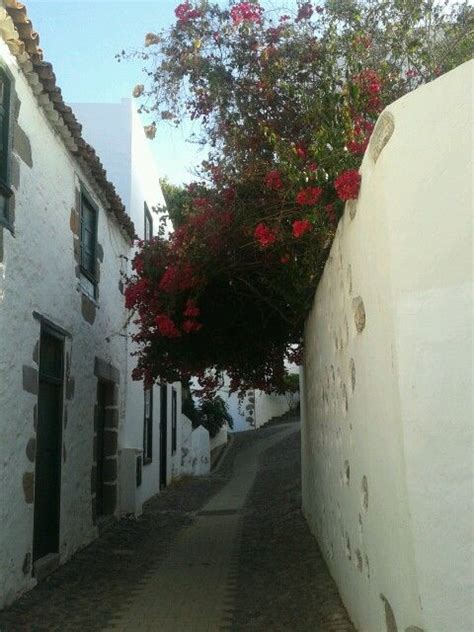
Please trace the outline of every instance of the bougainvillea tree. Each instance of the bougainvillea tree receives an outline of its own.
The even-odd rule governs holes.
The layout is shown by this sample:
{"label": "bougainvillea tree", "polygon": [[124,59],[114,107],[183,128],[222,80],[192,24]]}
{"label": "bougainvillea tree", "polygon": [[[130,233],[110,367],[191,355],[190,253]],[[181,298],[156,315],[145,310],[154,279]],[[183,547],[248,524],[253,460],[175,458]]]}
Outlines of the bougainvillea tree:
{"label": "bougainvillea tree", "polygon": [[176,21],[167,32],[147,34],[144,49],[136,53],[145,61],[147,79],[133,90],[142,111],[151,116],[145,132],[152,138],[163,121],[178,125],[186,118],[198,121],[208,154],[195,181],[173,198],[178,222],[169,240],[161,234],[148,243],[140,243],[126,292],[126,306],[136,314],[139,361],[135,377],[150,380],[175,380],[198,376],[205,391],[214,389],[223,370],[230,374],[232,388],[283,389],[285,358],[294,360],[301,350],[302,328],[345,202],[357,197],[362,182],[358,170],[377,118],[386,104],[469,58],[471,48],[472,10],[466,5],[437,5],[417,0],[327,0],[323,2],[292,2],[288,11],[269,10],[256,2],[230,2],[228,7],[205,1],[186,1],[175,8]]}

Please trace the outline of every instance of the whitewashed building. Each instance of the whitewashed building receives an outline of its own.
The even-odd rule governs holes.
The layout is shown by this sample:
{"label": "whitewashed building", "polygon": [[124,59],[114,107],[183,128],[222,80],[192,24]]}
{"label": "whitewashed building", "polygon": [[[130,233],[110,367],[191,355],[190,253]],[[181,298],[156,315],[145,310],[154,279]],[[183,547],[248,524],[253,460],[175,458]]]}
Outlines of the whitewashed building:
{"label": "whitewashed building", "polygon": [[229,413],[233,421],[233,431],[237,432],[251,430],[255,430],[264,426],[271,420],[279,417],[290,411],[290,403],[299,401],[299,396],[297,395],[293,398],[283,394],[268,394],[258,389],[251,390],[247,391],[244,397],[239,397],[238,393],[230,393],[230,379],[225,374],[223,386],[219,389],[218,394],[228,406]]}
{"label": "whitewashed building", "polygon": [[[81,128],[70,108],[65,105],[51,65],[44,61],[38,38],[22,4],[7,0],[0,8],[0,609],[36,584],[38,580],[98,536],[100,527],[125,512],[140,512],[142,503],[181,470],[180,385],[167,385],[144,393],[143,385],[131,382],[129,331],[123,297],[123,281],[133,255],[134,234],[147,235],[155,218],[151,207],[161,200],[157,178],[142,165],[140,178],[132,178],[130,163],[120,162],[128,192],[121,193],[131,208],[128,214],[96,154],[82,137]],[[137,136],[128,155],[133,157],[143,149]],[[159,419],[166,439],[160,450]]]}
{"label": "whitewashed building", "polygon": [[[131,99],[123,99],[118,103],[78,103],[72,105],[83,126],[83,135],[97,150],[126,207],[139,239],[148,239],[157,233],[160,215],[157,209],[165,204],[159,180],[159,175],[153,155],[141,121]],[[126,469],[134,467],[135,455],[144,448],[141,486],[129,494],[124,494],[122,500],[122,510],[139,512],[142,504],[181,473],[183,432],[180,422],[181,406],[181,384],[155,386],[145,392],[146,411],[143,411],[144,388],[142,383],[129,380],[127,386],[127,409],[121,446],[121,455],[124,465],[124,485],[128,488]],[[134,367],[134,358],[129,355],[127,372],[131,372]],[[166,224],[166,232],[172,227],[168,220]],[[129,342],[129,352],[135,350]],[[130,272],[130,259],[126,265]],[[144,432],[143,421],[144,417],[146,427]]]}

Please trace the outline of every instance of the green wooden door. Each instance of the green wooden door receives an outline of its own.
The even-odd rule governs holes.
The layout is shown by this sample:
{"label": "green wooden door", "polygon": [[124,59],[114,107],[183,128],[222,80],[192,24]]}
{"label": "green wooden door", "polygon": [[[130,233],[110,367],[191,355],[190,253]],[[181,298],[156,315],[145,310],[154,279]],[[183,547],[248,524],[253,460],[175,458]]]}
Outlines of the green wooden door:
{"label": "green wooden door", "polygon": [[50,553],[59,552],[60,496],[61,460],[63,368],[63,340],[48,331],[42,331],[40,343],[40,359],[36,456],[33,557],[36,560]]}
{"label": "green wooden door", "polygon": [[167,384],[162,384],[160,387],[160,488],[165,488],[167,485],[167,413],[167,407],[168,403],[167,396]]}

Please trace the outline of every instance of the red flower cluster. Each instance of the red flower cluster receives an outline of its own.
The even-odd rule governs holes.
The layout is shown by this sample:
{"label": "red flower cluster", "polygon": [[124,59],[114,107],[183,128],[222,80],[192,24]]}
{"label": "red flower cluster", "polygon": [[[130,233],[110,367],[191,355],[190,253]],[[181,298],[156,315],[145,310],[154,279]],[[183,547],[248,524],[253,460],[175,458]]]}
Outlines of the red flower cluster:
{"label": "red flower cluster", "polygon": [[363,93],[368,97],[367,106],[368,111],[374,112],[380,109],[382,102],[379,95],[380,95],[382,83],[379,74],[374,69],[365,69],[355,76],[354,79],[355,84],[359,86]]}
{"label": "red flower cluster", "polygon": [[194,207],[197,209],[202,210],[212,210],[212,206],[210,202],[207,198],[199,197],[198,198],[194,198],[192,202]]}
{"label": "red flower cluster", "polygon": [[175,10],[175,14],[178,19],[179,23],[186,23],[194,19],[201,17],[202,14],[200,10],[196,9],[193,9],[188,1],[187,1],[177,6]]}
{"label": "red flower cluster", "polygon": [[273,244],[276,240],[276,232],[263,223],[259,223],[256,228],[254,235],[257,240],[262,248],[265,248]]}
{"label": "red flower cluster", "polygon": [[307,232],[311,229],[312,224],[307,218],[302,220],[295,220],[292,225],[293,236],[296,238],[300,238]]}
{"label": "red flower cluster", "polygon": [[307,155],[307,151],[305,147],[303,145],[299,144],[298,143],[295,147],[295,151],[297,156],[302,159],[306,159]]}
{"label": "red flower cluster", "polygon": [[199,316],[200,314],[200,310],[197,306],[194,300],[190,299],[188,299],[186,303],[186,306],[184,312],[183,312],[186,317],[190,318],[194,318]]}
{"label": "red flower cluster", "polygon": [[273,28],[275,27],[268,28],[266,34],[267,32],[268,41],[273,44],[277,43],[283,31],[283,27],[280,26],[280,27]]}
{"label": "red flower cluster", "polygon": [[158,315],[155,319],[155,323],[157,326],[160,334],[164,337],[173,338],[180,337],[181,333],[180,332],[173,321],[169,316],[165,315]]}
{"label": "red flower cluster", "polygon": [[202,328],[202,324],[192,320],[185,320],[182,325],[182,328],[185,333],[190,333],[198,331]]}
{"label": "red flower cluster", "polygon": [[143,295],[149,287],[149,283],[147,278],[141,276],[135,283],[127,285],[125,292],[125,305],[126,309],[133,309],[138,302],[142,299]]}
{"label": "red flower cluster", "polygon": [[284,187],[280,172],[276,170],[274,170],[267,173],[265,177],[265,185],[269,188],[273,190],[278,190]]}
{"label": "red flower cluster", "polygon": [[368,94],[373,95],[379,94],[381,90],[381,80],[379,75],[376,70],[370,69],[365,69],[358,74],[355,78],[356,83]]}
{"label": "red flower cluster", "polygon": [[198,285],[199,281],[195,274],[195,272],[190,264],[184,264],[183,266],[170,265],[166,269],[159,283],[159,289],[166,293],[172,293],[178,291],[184,291],[192,288]]}
{"label": "red flower cluster", "polygon": [[346,144],[347,148],[352,154],[359,155],[363,155],[367,147],[374,127],[373,123],[365,119],[359,115],[354,119],[353,136]]}
{"label": "red flower cluster", "polygon": [[310,19],[314,12],[313,7],[311,2],[305,2],[300,6],[296,20],[296,22],[298,22],[305,19]]}
{"label": "red flower cluster", "polygon": [[361,179],[361,175],[355,170],[351,169],[343,172],[337,177],[334,183],[337,195],[341,200],[346,201],[350,199],[357,199],[359,192]]}
{"label": "red flower cluster", "polygon": [[300,190],[296,197],[297,204],[302,205],[312,206],[316,204],[322,193],[322,189],[319,187],[310,187]]}
{"label": "red flower cluster", "polygon": [[231,8],[230,15],[235,25],[239,25],[243,22],[249,22],[260,23],[262,18],[263,9],[258,4],[251,2],[240,2]]}

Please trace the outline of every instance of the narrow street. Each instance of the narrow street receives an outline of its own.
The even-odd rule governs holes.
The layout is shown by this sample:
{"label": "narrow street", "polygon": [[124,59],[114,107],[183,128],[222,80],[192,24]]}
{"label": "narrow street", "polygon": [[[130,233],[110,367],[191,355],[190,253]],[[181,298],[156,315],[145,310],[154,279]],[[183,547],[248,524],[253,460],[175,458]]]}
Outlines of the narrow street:
{"label": "narrow street", "polygon": [[291,422],[237,435],[217,469],[209,478],[182,480],[149,502],[140,520],[123,520],[109,528],[98,541],[77,554],[73,560],[0,615],[1,632],[82,631],[160,631],[164,632],[230,630],[239,631],[300,630],[349,632],[353,630],[314,539],[311,535],[300,511],[300,446],[299,423]]}

